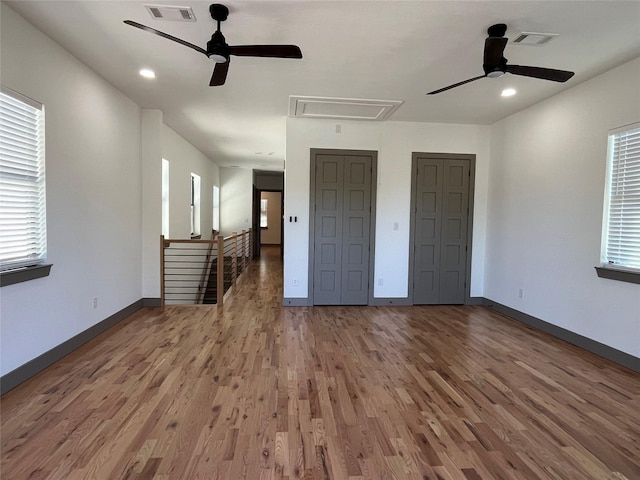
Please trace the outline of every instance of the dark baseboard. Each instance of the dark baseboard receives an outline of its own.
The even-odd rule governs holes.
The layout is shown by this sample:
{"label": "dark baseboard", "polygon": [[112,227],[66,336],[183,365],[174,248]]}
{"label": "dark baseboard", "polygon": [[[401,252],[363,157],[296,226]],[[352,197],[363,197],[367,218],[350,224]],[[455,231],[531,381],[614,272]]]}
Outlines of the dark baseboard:
{"label": "dark baseboard", "polygon": [[411,306],[412,304],[411,300],[407,297],[375,297],[370,300],[369,305],[372,306]]}
{"label": "dark baseboard", "polygon": [[142,306],[145,307],[160,307],[161,305],[161,299],[159,298],[142,298]]}
{"label": "dark baseboard", "polygon": [[542,331],[597,355],[640,373],[640,359],[631,355],[586,337],[552,324],[489,299],[484,298],[484,305],[525,324]]}
{"label": "dark baseboard", "polygon": [[0,379],[0,395],[4,394],[48,367],[83,345],[98,335],[122,321],[143,307],[143,299],[135,302],[116,313],[78,334],[66,341],[10,372],[4,375]]}
{"label": "dark baseboard", "polygon": [[312,305],[311,300],[308,298],[284,298],[283,301],[283,305],[287,307],[313,306]]}
{"label": "dark baseboard", "polygon": [[474,306],[485,305],[485,299],[482,297],[469,297],[467,303],[466,301],[465,305]]}

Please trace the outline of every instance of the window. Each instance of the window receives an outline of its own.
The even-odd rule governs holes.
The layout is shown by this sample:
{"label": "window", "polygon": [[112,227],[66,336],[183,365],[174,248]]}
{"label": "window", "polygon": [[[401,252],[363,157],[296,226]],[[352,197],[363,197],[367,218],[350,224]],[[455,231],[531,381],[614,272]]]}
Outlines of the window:
{"label": "window", "polygon": [[162,234],[165,238],[169,238],[169,161],[165,159],[162,159]]}
{"label": "window", "polygon": [[607,180],[605,192],[605,207],[603,223],[603,235],[601,260],[602,266],[620,270],[633,274],[640,274],[640,122],[610,132],[608,150],[607,173]]}
{"label": "window", "polygon": [[[0,271],[2,275],[2,286],[48,275],[50,265],[40,273],[24,275],[25,267],[43,266],[46,261],[47,250],[46,225],[45,166],[44,143],[44,108],[42,104],[3,87],[0,93]],[[10,276],[19,272],[20,280],[11,280]]]}
{"label": "window", "polygon": [[213,230],[219,233],[220,229],[220,192],[219,187],[213,185],[213,206],[212,213],[213,217],[212,226]]}
{"label": "window", "polygon": [[260,227],[263,228],[268,228],[268,218],[267,214],[268,206],[268,201],[265,197],[261,199],[260,208]]}
{"label": "window", "polygon": [[201,235],[200,230],[200,195],[201,179],[199,175],[191,173],[191,236],[196,237]]}

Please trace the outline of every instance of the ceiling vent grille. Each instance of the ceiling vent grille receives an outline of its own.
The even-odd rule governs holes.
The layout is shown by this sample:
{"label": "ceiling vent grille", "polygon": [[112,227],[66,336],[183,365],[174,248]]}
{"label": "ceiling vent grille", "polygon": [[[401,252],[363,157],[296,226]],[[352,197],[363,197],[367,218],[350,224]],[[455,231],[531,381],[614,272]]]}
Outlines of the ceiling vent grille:
{"label": "ceiling vent grille", "polygon": [[525,32],[521,32],[512,42],[513,44],[518,45],[537,46],[541,46],[546,44],[558,36],[560,34],[545,33]]}
{"label": "ceiling vent grille", "polygon": [[195,22],[196,20],[195,16],[191,7],[170,6],[162,5],[145,5],[145,7],[153,19],[159,20],[189,22]]}

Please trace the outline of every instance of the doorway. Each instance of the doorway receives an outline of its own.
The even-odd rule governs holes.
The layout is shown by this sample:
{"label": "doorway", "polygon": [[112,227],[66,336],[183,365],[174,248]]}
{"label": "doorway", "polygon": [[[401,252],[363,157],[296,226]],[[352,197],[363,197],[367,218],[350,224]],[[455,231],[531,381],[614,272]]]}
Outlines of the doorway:
{"label": "doorway", "polygon": [[370,300],[373,270],[375,202],[376,168],[377,152],[369,151],[311,149],[310,247],[310,280],[313,305],[367,305]]}
{"label": "doorway", "polygon": [[[279,249],[281,259],[284,249],[284,222],[283,218],[284,206],[284,172],[253,170],[252,228],[255,235],[253,245],[253,257],[259,257],[262,245],[269,246],[270,250]],[[261,222],[264,226],[263,217],[263,199],[266,199],[267,212],[266,227],[261,227]],[[276,214],[278,207],[280,211]]]}
{"label": "doorway", "polygon": [[260,191],[260,216],[259,220],[260,236],[260,243],[261,249],[266,246],[273,248],[277,247],[279,250],[282,242],[282,192],[276,191]]}
{"label": "doorway", "polygon": [[412,162],[412,215],[410,236],[412,243],[410,266],[410,283],[412,290],[413,304],[466,304],[470,297],[471,244],[473,209],[473,187],[475,171],[475,155],[413,153]]}

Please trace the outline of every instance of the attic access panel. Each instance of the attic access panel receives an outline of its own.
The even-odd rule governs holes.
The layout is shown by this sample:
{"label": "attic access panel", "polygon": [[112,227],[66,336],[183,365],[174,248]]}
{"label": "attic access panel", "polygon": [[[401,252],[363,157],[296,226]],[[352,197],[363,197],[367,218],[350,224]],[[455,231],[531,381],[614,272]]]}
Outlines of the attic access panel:
{"label": "attic access panel", "polygon": [[312,97],[301,96],[290,96],[289,111],[289,117],[306,118],[327,118],[357,120],[366,120],[383,121],[388,119],[403,102],[394,100],[377,100],[342,98]]}

